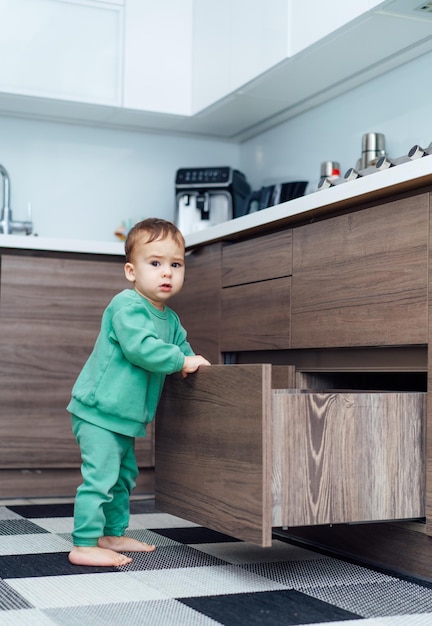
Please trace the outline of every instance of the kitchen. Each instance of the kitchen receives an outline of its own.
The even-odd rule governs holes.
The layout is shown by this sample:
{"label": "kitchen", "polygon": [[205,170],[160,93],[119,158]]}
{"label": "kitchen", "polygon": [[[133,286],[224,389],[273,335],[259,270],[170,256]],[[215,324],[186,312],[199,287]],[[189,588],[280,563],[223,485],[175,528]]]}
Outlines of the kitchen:
{"label": "kitchen", "polygon": [[[44,70],[47,66],[56,78],[49,49],[32,49],[31,85],[23,72],[21,85],[10,69],[27,49],[12,45],[19,22],[0,21],[0,60],[3,53],[10,63],[0,63],[0,127],[2,142],[0,161],[10,176],[12,214],[15,220],[28,220],[30,210],[36,236],[23,245],[20,234],[0,236],[0,244],[9,254],[14,246],[69,254],[74,289],[83,279],[74,261],[75,251],[98,263],[101,252],[113,263],[121,259],[122,245],[113,233],[123,223],[128,224],[151,214],[174,220],[174,173],[181,167],[229,165],[245,173],[253,189],[286,181],[309,180],[302,206],[320,204],[325,190],[316,192],[322,161],[339,161],[342,173],[357,164],[363,135],[371,131],[384,133],[389,157],[405,156],[415,143],[427,147],[432,139],[429,74],[432,57],[432,13],[427,2],[422,12],[418,2],[360,2],[344,12],[343,2],[335,2],[331,21],[326,15],[321,2],[308,3],[308,11],[301,8],[304,3],[275,0],[269,5],[282,16],[276,25],[268,3],[257,2],[244,28],[244,2],[219,3],[217,16],[195,1],[155,3],[136,0],[86,1],[40,0],[44,16],[67,7],[76,27],[83,23],[83,14],[97,21],[102,12],[106,34],[117,34],[117,46],[99,59],[98,69],[119,57],[105,77],[112,89],[89,96],[78,92],[82,85],[62,85],[57,94]],[[17,269],[15,255],[10,253],[7,263],[1,265],[12,297]],[[2,1],[0,10],[8,10],[9,19],[19,20],[29,3]],[[91,37],[80,31],[82,47],[76,61],[86,68],[82,55],[93,54]],[[218,63],[230,61],[217,55],[223,49],[225,55],[241,50],[241,60],[221,72]],[[149,11],[152,18],[143,32],[136,32],[137,17]],[[398,39],[398,51],[381,34],[389,19],[393,27],[391,43]],[[289,8],[304,28],[285,29]],[[44,41],[54,33],[49,21],[39,36]],[[146,90],[144,105],[137,78],[141,71]],[[191,31],[191,14],[202,28],[197,35]],[[24,35],[32,26],[38,32],[36,20],[21,24]],[[203,53],[192,61],[191,41]],[[98,277],[106,276],[107,263],[98,264]],[[74,356],[76,363],[83,357],[85,346],[81,345]],[[52,270],[54,256],[45,255],[44,262]],[[205,28],[206,19],[217,23],[220,28]],[[377,173],[367,184],[380,186]],[[314,10],[314,24],[320,33],[308,28]],[[38,296],[35,292],[28,302],[29,311]],[[10,319],[18,314],[12,307],[7,313]],[[72,322],[76,324],[78,312],[70,313]],[[376,35],[373,46],[365,34]],[[256,59],[257,41],[262,56]],[[272,39],[270,50],[262,43]],[[197,239],[191,236],[188,243],[195,245]],[[96,324],[89,309],[85,314]],[[67,37],[66,28],[57,37]],[[283,62],[293,54],[293,62]],[[70,355],[71,338],[66,353]]]}

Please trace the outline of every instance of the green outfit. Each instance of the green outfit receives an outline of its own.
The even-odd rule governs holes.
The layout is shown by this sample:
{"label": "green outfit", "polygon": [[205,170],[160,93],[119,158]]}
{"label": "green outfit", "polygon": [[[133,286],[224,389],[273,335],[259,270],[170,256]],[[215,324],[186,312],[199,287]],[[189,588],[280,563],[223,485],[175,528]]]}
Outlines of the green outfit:
{"label": "green outfit", "polygon": [[103,314],[100,332],[91,355],[85,364],[72,390],[72,398],[67,408],[72,415],[72,428],[81,449],[83,482],[78,489],[75,504],[74,545],[94,546],[102,535],[123,535],[129,520],[129,496],[134,486],[138,472],[134,451],[134,437],[145,436],[147,424],[153,420],[161,394],[166,375],[182,369],[185,357],[194,354],[177,314],[166,305],[163,311],[158,310],[145,298],[132,289],[126,289],[113,298]]}

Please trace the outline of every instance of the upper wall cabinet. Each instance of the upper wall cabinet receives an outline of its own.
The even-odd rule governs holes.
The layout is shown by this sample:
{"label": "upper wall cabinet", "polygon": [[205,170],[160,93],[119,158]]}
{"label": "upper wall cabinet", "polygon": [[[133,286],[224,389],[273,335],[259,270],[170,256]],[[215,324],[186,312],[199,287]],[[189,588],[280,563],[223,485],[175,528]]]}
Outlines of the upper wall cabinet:
{"label": "upper wall cabinet", "polygon": [[194,7],[192,97],[193,113],[201,110],[240,88],[287,57],[288,53],[288,9],[289,3],[285,0],[250,1],[244,0],[221,0],[216,3],[195,2]]}
{"label": "upper wall cabinet", "polygon": [[432,14],[428,3],[420,4],[418,0],[357,0],[352,4],[343,0],[223,0],[213,3],[196,0],[20,0],[0,0],[0,114],[27,115],[67,121],[89,121],[106,126],[208,135],[238,140],[245,140],[419,56],[432,50]]}
{"label": "upper wall cabinet", "polygon": [[0,91],[7,93],[110,105],[121,105],[120,80],[122,56],[122,36],[123,32],[122,17],[123,7],[119,1],[37,0],[0,0]]}
{"label": "upper wall cabinet", "polygon": [[377,5],[382,4],[382,0],[357,0],[353,4],[344,0],[332,0],[330,11],[328,3],[321,0],[290,0],[289,25],[289,56],[295,55],[368,11]]}
{"label": "upper wall cabinet", "polygon": [[125,46],[123,86],[124,90],[123,103],[126,108],[190,116],[191,110],[192,38],[192,17],[193,0],[165,0],[158,2],[151,0],[127,0],[125,12]]}

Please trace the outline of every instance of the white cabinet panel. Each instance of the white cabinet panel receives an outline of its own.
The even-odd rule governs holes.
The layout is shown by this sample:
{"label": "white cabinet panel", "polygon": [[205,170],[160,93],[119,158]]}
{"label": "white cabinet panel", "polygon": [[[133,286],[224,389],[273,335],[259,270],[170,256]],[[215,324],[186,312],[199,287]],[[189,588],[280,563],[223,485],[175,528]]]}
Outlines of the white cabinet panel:
{"label": "white cabinet panel", "polygon": [[374,0],[355,0],[355,2],[348,2],[344,0],[333,0],[326,2],[319,0],[289,0],[290,6],[289,24],[290,30],[290,45],[289,56],[293,56],[364,13],[379,3]]}
{"label": "white cabinet panel", "polygon": [[71,0],[0,0],[0,91],[11,93],[113,105],[120,104],[120,74],[122,59],[122,7],[112,2],[107,3]]}
{"label": "white cabinet panel", "polygon": [[206,107],[238,89],[284,59],[288,52],[288,0],[220,0],[216,3],[195,2],[194,10],[193,86],[192,99],[194,112]]}
{"label": "white cabinet panel", "polygon": [[123,104],[126,108],[189,115],[191,111],[192,34],[192,12],[193,0],[126,0],[125,29],[124,94]]}

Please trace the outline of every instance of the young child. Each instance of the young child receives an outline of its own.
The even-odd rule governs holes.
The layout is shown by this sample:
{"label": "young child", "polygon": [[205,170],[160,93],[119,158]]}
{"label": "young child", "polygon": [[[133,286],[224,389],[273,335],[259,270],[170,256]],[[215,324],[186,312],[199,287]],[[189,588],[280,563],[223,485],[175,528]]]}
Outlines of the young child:
{"label": "young child", "polygon": [[166,375],[178,371],[185,377],[203,365],[211,365],[204,357],[194,354],[177,314],[165,305],[167,301],[181,290],[184,281],[185,265],[185,243],[182,235],[175,225],[162,219],[150,218],[138,223],[130,230],[125,243],[126,262],[124,268],[126,277],[133,285],[135,289],[126,289],[114,297],[103,314],[100,332],[91,355],[85,364],[73,388],[68,410],[72,415],[72,428],[81,450],[83,482],[77,490],[74,511],[73,548],[68,557],[73,564],[99,566],[121,566],[133,560],[121,552],[153,551],[156,547],[125,536],[129,520],[129,498],[138,474],[134,450],[134,437],[145,436],[146,426],[154,417]]}

